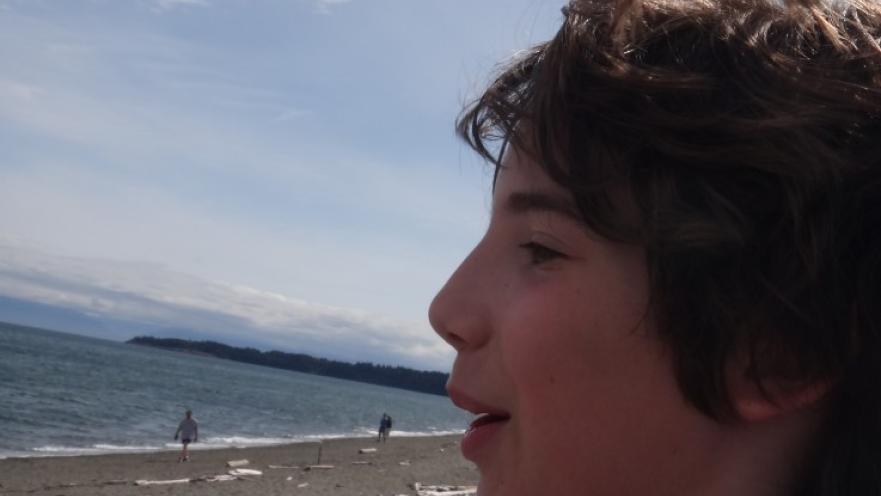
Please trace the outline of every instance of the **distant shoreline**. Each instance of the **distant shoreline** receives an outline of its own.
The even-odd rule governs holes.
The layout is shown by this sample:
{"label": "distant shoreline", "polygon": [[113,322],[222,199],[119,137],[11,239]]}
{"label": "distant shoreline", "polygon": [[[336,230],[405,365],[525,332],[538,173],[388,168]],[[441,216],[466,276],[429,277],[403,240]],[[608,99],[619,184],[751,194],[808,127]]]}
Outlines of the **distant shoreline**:
{"label": "distant shoreline", "polygon": [[125,342],[131,344],[214,357],[239,362],[270,367],[274,368],[396,388],[412,391],[443,396],[447,395],[445,387],[448,377],[445,373],[412,369],[404,367],[379,365],[367,362],[351,363],[314,357],[310,355],[277,351],[262,351],[252,348],[236,347],[213,341],[195,341],[173,338],[159,338],[148,336],[137,336]]}

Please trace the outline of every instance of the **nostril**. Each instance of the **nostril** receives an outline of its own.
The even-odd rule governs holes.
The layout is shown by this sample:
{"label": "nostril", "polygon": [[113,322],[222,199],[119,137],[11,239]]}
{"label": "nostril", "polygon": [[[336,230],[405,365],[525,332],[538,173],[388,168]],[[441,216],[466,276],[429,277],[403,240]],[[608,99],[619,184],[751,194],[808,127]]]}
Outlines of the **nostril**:
{"label": "nostril", "polygon": [[489,323],[486,317],[486,313],[480,304],[483,300],[475,298],[465,298],[465,294],[449,291],[449,284],[436,296],[429,310],[429,322],[436,333],[458,352],[482,346],[489,337]]}
{"label": "nostril", "polygon": [[441,303],[441,292],[433,301],[429,311],[429,322],[436,333],[446,342],[458,352],[467,347],[469,341],[467,338],[467,331],[463,335],[462,321],[462,317],[464,309],[455,307],[455,311],[444,303],[449,303],[445,300]]}
{"label": "nostril", "polygon": [[460,351],[468,345],[466,340],[460,336],[454,333],[441,333],[442,338],[449,344],[457,351]]}

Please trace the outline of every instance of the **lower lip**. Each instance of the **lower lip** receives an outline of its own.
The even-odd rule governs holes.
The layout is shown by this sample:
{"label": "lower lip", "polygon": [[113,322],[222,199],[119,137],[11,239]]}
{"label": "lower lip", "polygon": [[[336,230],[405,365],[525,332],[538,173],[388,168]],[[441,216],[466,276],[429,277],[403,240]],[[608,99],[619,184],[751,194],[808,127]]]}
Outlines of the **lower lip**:
{"label": "lower lip", "polygon": [[470,428],[466,432],[461,443],[461,450],[464,457],[469,460],[474,461],[480,452],[496,438],[502,428],[507,424],[507,420],[500,420]]}

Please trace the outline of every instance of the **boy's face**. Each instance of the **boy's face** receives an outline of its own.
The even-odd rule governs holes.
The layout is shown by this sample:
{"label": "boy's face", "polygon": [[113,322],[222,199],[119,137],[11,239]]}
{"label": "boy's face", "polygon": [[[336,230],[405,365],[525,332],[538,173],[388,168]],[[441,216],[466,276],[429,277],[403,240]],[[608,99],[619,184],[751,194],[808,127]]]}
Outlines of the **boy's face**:
{"label": "boy's face", "polygon": [[481,470],[480,496],[560,494],[622,495],[637,494],[684,494],[701,476],[706,453],[711,453],[716,425],[686,404],[675,383],[670,358],[655,333],[648,308],[648,284],[644,253],[639,247],[613,244],[588,231],[575,217],[571,196],[524,155],[511,151],[505,156],[494,191],[491,221],[486,234],[436,297],[429,312],[432,325],[458,352],[448,386],[453,402],[474,413],[496,414],[468,432],[462,442],[463,454]]}

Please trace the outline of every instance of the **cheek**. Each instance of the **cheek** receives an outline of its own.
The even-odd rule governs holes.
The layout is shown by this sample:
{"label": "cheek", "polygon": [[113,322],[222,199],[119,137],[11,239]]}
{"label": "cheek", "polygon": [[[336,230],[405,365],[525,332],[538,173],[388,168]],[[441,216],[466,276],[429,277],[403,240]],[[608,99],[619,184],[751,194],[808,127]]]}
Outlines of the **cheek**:
{"label": "cheek", "polygon": [[581,374],[590,361],[591,350],[597,348],[589,329],[597,327],[597,315],[585,310],[583,305],[584,291],[546,283],[530,285],[522,289],[512,302],[506,315],[507,324],[503,327],[501,343],[504,366],[516,386],[518,402],[538,402],[553,398],[560,386],[567,382],[567,377]]}
{"label": "cheek", "polygon": [[521,386],[531,385],[547,387],[560,382],[561,376],[588,373],[602,376],[614,372],[622,355],[631,345],[635,335],[644,333],[639,329],[645,309],[635,300],[629,302],[625,296],[611,288],[580,286],[557,280],[524,285],[511,299],[505,317],[507,324],[501,328],[507,370],[521,382]]}
{"label": "cheek", "polygon": [[[614,417],[640,412],[657,392],[659,377],[671,375],[671,371],[666,368],[661,346],[645,328],[645,307],[642,299],[629,297],[630,293],[617,291],[613,284],[600,287],[548,284],[525,287],[509,311],[510,318],[503,341],[503,354],[508,374],[516,388],[516,401],[524,422],[542,424],[542,418],[557,418],[556,428],[565,433],[577,425],[582,427],[585,416],[599,422],[612,424],[627,419]],[[542,435],[550,435],[545,424]]]}

